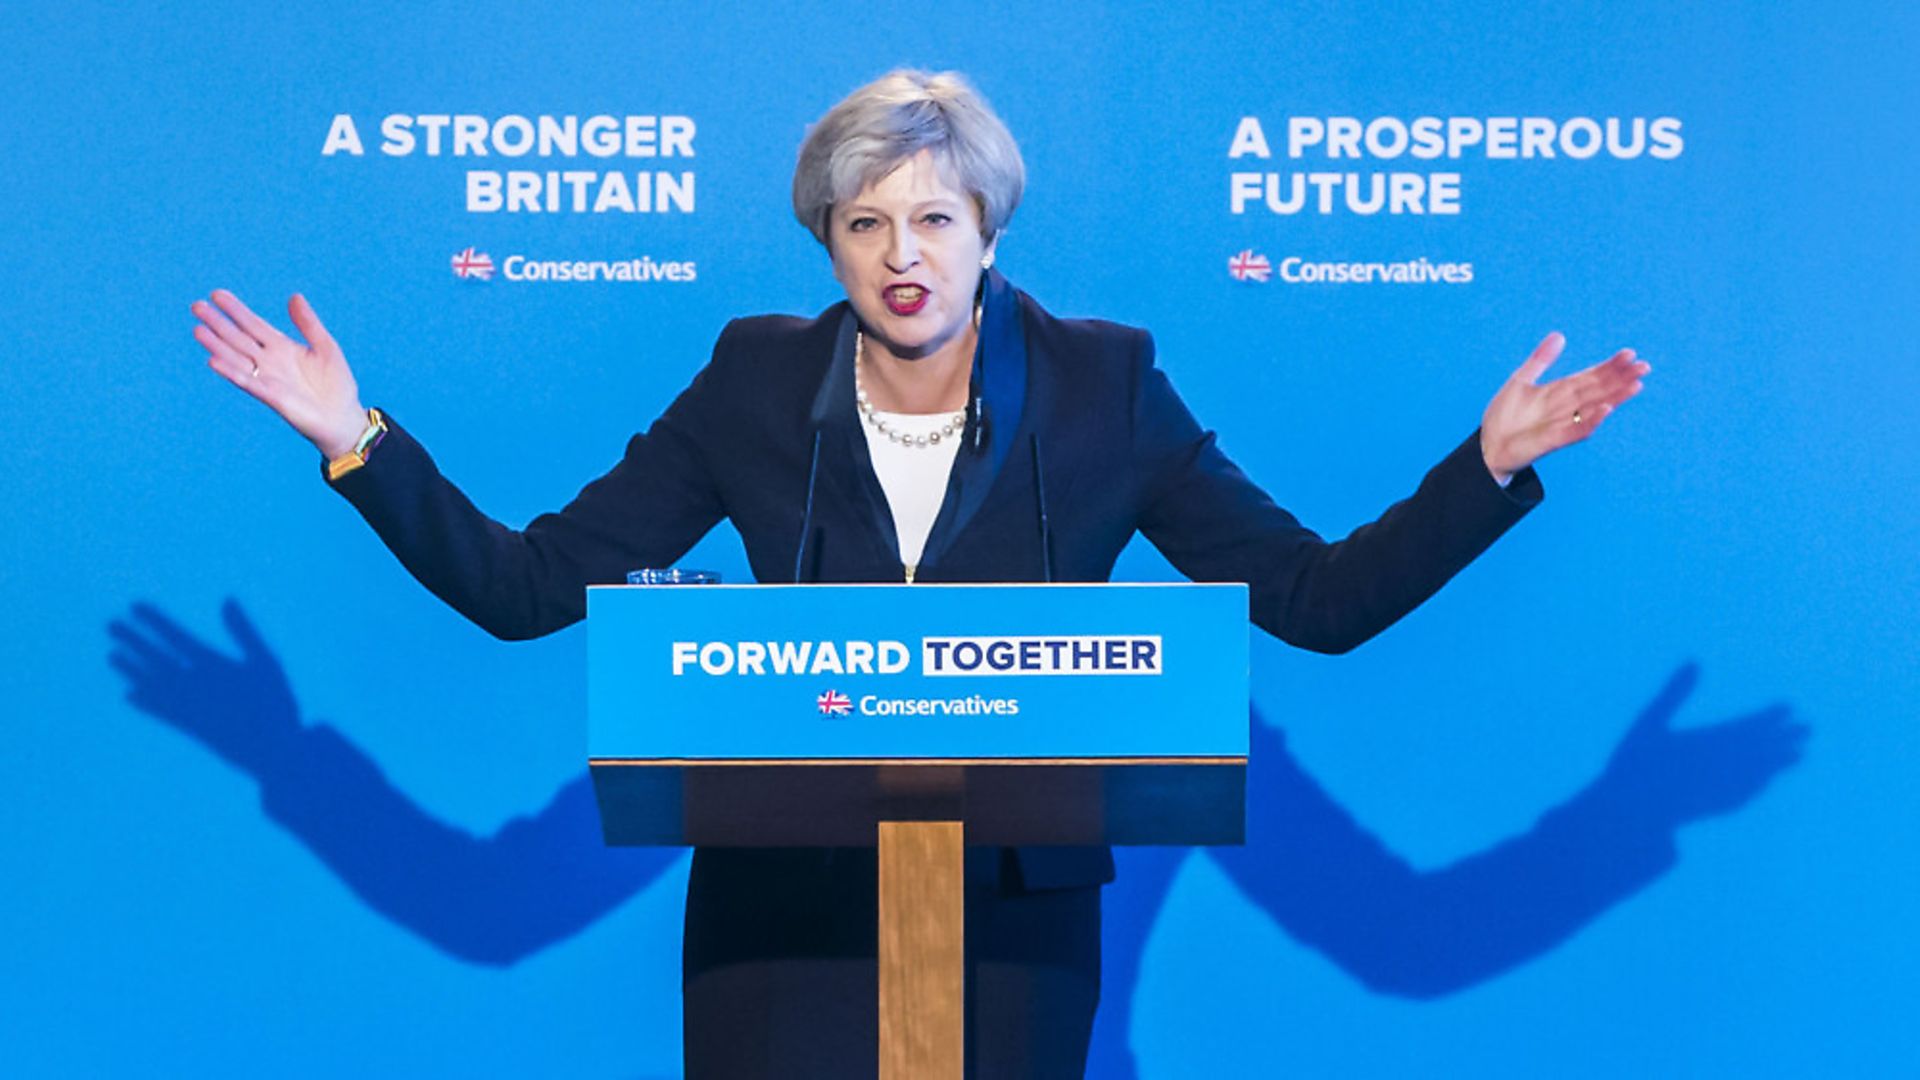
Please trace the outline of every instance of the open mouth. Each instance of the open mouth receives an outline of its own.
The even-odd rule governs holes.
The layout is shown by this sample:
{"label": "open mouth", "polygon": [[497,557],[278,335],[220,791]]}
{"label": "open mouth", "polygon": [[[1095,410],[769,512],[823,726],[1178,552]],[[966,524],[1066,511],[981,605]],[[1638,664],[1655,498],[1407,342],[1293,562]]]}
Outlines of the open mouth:
{"label": "open mouth", "polygon": [[915,313],[925,305],[929,292],[921,285],[894,285],[884,290],[883,295],[890,311],[897,315],[907,315]]}

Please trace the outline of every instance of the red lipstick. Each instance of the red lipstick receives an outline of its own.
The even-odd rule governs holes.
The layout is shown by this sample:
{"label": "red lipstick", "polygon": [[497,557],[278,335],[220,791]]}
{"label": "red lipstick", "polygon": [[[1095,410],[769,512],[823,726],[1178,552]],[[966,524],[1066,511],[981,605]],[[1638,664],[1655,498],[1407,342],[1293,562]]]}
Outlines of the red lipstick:
{"label": "red lipstick", "polygon": [[888,309],[894,314],[903,316],[915,314],[926,305],[931,292],[923,286],[916,284],[902,284],[887,287],[882,293]]}

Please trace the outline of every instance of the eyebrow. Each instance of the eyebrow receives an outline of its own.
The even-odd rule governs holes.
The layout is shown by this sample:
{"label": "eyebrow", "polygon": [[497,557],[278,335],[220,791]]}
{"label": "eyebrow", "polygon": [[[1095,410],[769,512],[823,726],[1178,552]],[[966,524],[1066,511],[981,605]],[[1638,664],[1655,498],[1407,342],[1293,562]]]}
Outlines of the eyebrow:
{"label": "eyebrow", "polygon": [[[912,204],[915,211],[935,206],[943,206],[964,205],[963,201],[953,196],[944,195]],[[836,212],[843,213],[865,212],[880,213],[879,208],[860,203],[846,203],[836,207]]]}

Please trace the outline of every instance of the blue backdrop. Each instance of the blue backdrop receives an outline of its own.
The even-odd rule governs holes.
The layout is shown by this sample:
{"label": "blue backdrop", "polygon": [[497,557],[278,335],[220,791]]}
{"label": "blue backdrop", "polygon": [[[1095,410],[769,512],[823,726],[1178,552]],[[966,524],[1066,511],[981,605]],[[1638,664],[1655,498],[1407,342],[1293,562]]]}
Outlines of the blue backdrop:
{"label": "blue backdrop", "polygon": [[[790,166],[805,125],[853,87],[899,63],[967,71],[1022,139],[1031,182],[998,264],[1052,310],[1148,325],[1177,386],[1241,465],[1309,523],[1335,535],[1376,514],[1473,427],[1490,393],[1549,328],[1569,335],[1569,371],[1631,344],[1655,365],[1647,390],[1591,441],[1544,463],[1547,503],[1431,603],[1351,656],[1317,658],[1256,638],[1252,843],[1241,851],[1126,850],[1111,890],[1096,1075],[1876,1075],[1915,1071],[1916,857],[1916,486],[1914,10],[1896,5],[1423,5],[980,5],[959,9],[793,4],[430,5],[338,10],[209,2],[164,14],[97,4],[13,5],[5,14],[0,323],[7,327],[0,782],[10,937],[0,967],[0,1070],[12,1074],[676,1075],[682,853],[598,850],[584,786],[584,634],[508,646],[472,628],[417,587],[318,476],[312,448],[204,368],[186,305],[219,285],[276,314],[303,289],[347,350],[368,401],[400,416],[485,509],[513,523],[565,501],[690,379],[730,316],[819,310],[839,297],[822,252],[786,209]],[[1456,158],[1287,156],[1293,118],[1676,118],[1678,156],[1494,157],[1484,137]],[[383,117],[689,117],[693,157],[385,154]],[[1457,214],[1232,211],[1233,172],[1406,173],[1459,192]],[[648,213],[469,210],[469,172],[662,172],[685,200]],[[510,281],[511,256],[695,263],[693,281]],[[1306,283],[1285,280],[1286,260],[1471,263],[1470,283]],[[723,526],[687,562],[747,577],[736,539]],[[1228,156],[1244,117],[1257,117],[1274,157]],[[365,152],[322,153],[337,116],[351,116]],[[1167,577],[1151,548],[1135,546],[1122,577]],[[493,277],[455,276],[452,257],[490,259]]]}

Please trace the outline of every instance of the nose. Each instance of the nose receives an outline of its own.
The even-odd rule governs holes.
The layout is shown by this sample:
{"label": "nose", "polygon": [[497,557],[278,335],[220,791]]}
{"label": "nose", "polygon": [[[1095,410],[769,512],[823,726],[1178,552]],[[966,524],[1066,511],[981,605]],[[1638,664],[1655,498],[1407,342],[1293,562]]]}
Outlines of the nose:
{"label": "nose", "polygon": [[895,273],[901,273],[911,268],[919,262],[917,240],[911,228],[894,228],[886,259],[889,269]]}

